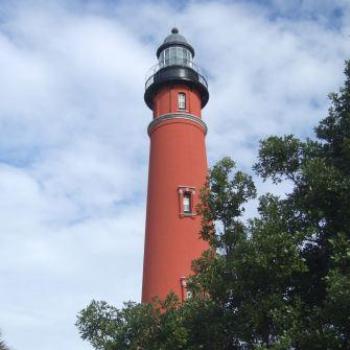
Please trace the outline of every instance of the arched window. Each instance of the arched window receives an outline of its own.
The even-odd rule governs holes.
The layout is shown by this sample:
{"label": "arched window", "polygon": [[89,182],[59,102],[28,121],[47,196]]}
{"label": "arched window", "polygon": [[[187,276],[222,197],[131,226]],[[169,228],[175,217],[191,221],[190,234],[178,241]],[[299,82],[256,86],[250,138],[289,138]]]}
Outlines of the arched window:
{"label": "arched window", "polygon": [[186,94],[184,93],[178,93],[178,109],[181,110],[185,110],[186,108]]}

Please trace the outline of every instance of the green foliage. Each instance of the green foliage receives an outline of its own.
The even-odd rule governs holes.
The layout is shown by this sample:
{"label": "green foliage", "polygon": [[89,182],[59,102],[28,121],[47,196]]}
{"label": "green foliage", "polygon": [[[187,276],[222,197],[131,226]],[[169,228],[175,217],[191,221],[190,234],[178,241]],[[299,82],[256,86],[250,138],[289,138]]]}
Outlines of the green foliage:
{"label": "green foliage", "polygon": [[80,313],[76,324],[83,339],[88,340],[95,349],[117,350],[139,350],[143,349],[152,350],[184,349],[183,345],[186,338],[186,329],[181,325],[182,321],[181,315],[178,311],[180,307],[179,299],[173,294],[171,294],[163,301],[157,300],[153,305],[149,304],[138,304],[131,302],[125,303],[123,309],[119,310],[103,301],[98,302],[93,301],[84,309]]}
{"label": "green foliage", "polygon": [[213,248],[225,250],[228,255],[240,239],[245,236],[245,228],[240,218],[244,211],[243,203],[256,196],[256,189],[251,177],[239,171],[232,173],[236,165],[230,158],[226,157],[220,161],[210,170],[206,186],[201,192],[201,203],[197,209],[202,218],[202,227],[201,234],[202,238],[208,241]]}
{"label": "green foliage", "polygon": [[77,324],[82,337],[90,342],[95,349],[120,350],[129,349],[164,350],[181,349],[194,350],[271,349],[277,350],[298,349],[350,349],[350,62],[346,62],[346,81],[339,93],[330,95],[331,103],[328,116],[316,127],[316,140],[301,141],[292,135],[281,137],[274,136],[261,141],[258,160],[254,167],[257,174],[276,183],[287,181],[292,184],[292,191],[282,199],[267,193],[259,198],[258,216],[247,221],[243,219],[244,205],[257,195],[251,176],[235,170],[235,163],[229,158],[222,159],[211,170],[205,187],[201,192],[201,204],[197,207],[202,219],[201,237],[209,243],[211,248],[193,263],[193,275],[189,278],[188,287],[192,292],[192,298],[181,304],[173,294],[163,301],[158,300],[151,304],[127,303],[121,311],[103,302],[93,302],[80,313]]}
{"label": "green foliage", "polygon": [[255,166],[256,171],[265,179],[270,178],[277,183],[285,178],[293,182],[293,191],[280,205],[287,209],[282,216],[287,220],[290,234],[294,235],[297,231],[304,236],[301,247],[301,254],[308,271],[296,277],[297,294],[301,300],[303,308],[293,335],[295,345],[303,349],[341,349],[350,348],[350,327],[349,261],[348,257],[350,238],[350,115],[350,62],[348,61],[345,68],[346,81],[339,93],[330,95],[331,103],[328,116],[322,120],[316,130],[317,141],[302,142],[291,136],[283,138],[271,137],[261,142],[258,162]]}
{"label": "green foliage", "polygon": [[1,338],[1,331],[0,334],[0,350],[9,350],[9,349],[5,343]]}

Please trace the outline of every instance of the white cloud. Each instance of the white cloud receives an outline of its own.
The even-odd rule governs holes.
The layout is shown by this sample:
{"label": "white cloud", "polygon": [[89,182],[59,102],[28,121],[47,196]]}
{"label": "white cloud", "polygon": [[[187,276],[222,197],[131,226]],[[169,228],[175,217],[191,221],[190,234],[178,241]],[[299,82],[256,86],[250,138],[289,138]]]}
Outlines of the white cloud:
{"label": "white cloud", "polygon": [[[208,72],[211,98],[203,114],[209,128],[207,140],[209,159],[211,163],[225,155],[230,155],[238,161],[238,166],[250,172],[255,159],[259,139],[272,133],[295,133],[300,136],[312,135],[311,128],[326,112],[328,104],[327,93],[338,88],[342,81],[343,60],[349,56],[349,7],[345,1],[326,1],[314,16],[307,15],[320,4],[312,0],[302,2],[303,10],[298,12],[299,16],[288,16],[292,8],[290,2],[271,2],[271,8],[250,2],[193,1],[181,7],[170,3],[134,2],[115,3],[98,1],[82,2],[5,2],[0,15],[0,129],[1,133],[0,146],[0,241],[1,279],[5,282],[0,289],[0,325],[5,337],[14,349],[56,350],[65,348],[86,349],[90,347],[80,340],[74,325],[76,313],[93,298],[106,300],[120,306],[123,300],[138,299],[140,295],[148,151],[146,128],[152,116],[143,101],[144,74],[155,61],[155,49],[173,25],[177,25],[195,47],[197,60]],[[276,189],[259,181],[259,191],[283,192],[289,188]],[[329,19],[337,7],[341,15],[333,27]],[[251,205],[247,212],[255,213]]]}

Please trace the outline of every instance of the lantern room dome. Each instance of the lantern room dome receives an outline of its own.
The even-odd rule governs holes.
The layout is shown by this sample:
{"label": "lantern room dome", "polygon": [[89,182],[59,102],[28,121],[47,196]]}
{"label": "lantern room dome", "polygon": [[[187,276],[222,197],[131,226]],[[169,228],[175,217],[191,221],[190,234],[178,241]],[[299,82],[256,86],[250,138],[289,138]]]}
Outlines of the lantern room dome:
{"label": "lantern room dome", "polygon": [[172,46],[181,46],[186,48],[191,52],[192,56],[193,57],[195,53],[193,47],[191,46],[183,35],[179,34],[179,30],[176,28],[171,29],[171,34],[167,36],[164,40],[162,45],[158,48],[157,53],[157,57],[159,57],[161,52],[165,49]]}
{"label": "lantern room dome", "polygon": [[188,44],[188,43],[184,36],[180,34],[177,28],[173,28],[170,35],[169,35],[165,38],[163,43],[170,43],[174,42]]}

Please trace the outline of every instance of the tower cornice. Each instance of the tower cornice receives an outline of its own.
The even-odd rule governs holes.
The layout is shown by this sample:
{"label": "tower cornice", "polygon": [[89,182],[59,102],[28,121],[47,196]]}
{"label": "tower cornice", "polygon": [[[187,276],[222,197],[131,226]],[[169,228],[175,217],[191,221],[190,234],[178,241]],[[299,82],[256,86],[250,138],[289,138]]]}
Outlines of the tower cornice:
{"label": "tower cornice", "polygon": [[169,114],[164,114],[154,119],[149,125],[147,129],[149,137],[150,135],[151,137],[152,132],[155,128],[156,127],[167,121],[174,120],[184,120],[189,121],[194,123],[202,128],[205,135],[207,134],[207,127],[206,123],[197,116],[191,114],[185,113],[167,113]]}

